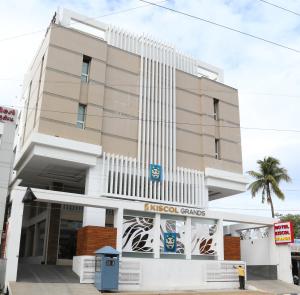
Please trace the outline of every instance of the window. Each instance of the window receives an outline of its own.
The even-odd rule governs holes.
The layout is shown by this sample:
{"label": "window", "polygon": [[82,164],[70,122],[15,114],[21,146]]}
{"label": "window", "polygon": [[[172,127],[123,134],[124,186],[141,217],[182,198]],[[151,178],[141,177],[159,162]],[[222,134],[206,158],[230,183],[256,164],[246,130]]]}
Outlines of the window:
{"label": "window", "polygon": [[213,107],[214,111],[213,116],[214,116],[214,120],[218,120],[219,118],[219,100],[214,98],[213,101]]}
{"label": "window", "polygon": [[220,159],[220,141],[219,139],[215,139],[215,159]]}
{"label": "window", "polygon": [[86,105],[82,104],[79,104],[77,120],[77,128],[84,129],[85,127],[86,108]]}
{"label": "window", "polygon": [[91,59],[90,57],[84,55],[83,57],[82,70],[81,77],[81,81],[86,82],[88,82],[89,75],[89,71]]}

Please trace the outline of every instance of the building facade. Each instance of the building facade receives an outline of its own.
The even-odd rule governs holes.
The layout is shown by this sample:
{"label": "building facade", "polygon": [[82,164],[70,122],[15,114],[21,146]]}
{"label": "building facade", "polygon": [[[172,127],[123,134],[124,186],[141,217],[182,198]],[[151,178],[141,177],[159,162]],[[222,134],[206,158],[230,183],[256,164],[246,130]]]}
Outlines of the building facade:
{"label": "building facade", "polygon": [[12,184],[6,257],[8,261],[6,272],[6,282],[17,280],[18,263],[71,264],[83,283],[93,281],[93,270],[84,270],[84,259],[93,260],[94,247],[111,243],[121,254],[121,290],[133,290],[214,287],[237,284],[235,272],[232,266],[237,261],[224,260],[224,242],[223,221],[236,221],[272,227],[274,219],[247,216],[210,210],[209,201],[245,192],[247,181],[243,175],[238,97],[237,90],[224,84],[221,70],[180,52],[174,47],[145,35],[139,36],[85,17],[67,10],[57,12],[26,76],[24,86],[25,105],[19,129],[19,140],[14,168],[16,172]]}
{"label": "building facade", "polygon": [[[15,134],[17,118],[17,114],[16,110],[2,106],[0,106],[0,224],[1,234],[4,226],[3,222],[5,213],[5,206],[8,193],[8,187],[14,160],[14,151]],[[0,240],[0,246],[2,241],[6,237],[2,236]]]}

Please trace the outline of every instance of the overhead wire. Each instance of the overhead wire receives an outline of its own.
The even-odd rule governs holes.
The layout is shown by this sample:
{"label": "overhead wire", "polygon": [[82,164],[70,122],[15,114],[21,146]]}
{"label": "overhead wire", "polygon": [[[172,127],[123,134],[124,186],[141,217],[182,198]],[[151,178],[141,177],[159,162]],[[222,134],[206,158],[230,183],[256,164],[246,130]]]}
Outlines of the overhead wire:
{"label": "overhead wire", "polygon": [[[204,91],[218,93],[231,93],[236,90],[240,93],[245,93],[258,95],[275,96],[282,96],[289,97],[300,98],[300,94],[273,93],[265,92],[253,91],[249,91],[245,89],[239,88],[238,89],[234,87],[226,85],[228,87],[233,89],[228,91],[219,89],[206,88],[202,87],[201,88],[197,87],[186,87],[183,89],[187,90]],[[91,80],[87,83],[92,84],[97,84],[102,85],[108,87],[121,86],[134,88],[135,86],[138,90],[140,88],[140,84],[122,83],[109,83],[105,82],[105,83],[92,80]],[[44,84],[65,84],[66,86],[73,85],[81,84],[82,82],[81,80],[72,82],[73,81],[51,80],[47,80],[42,82]],[[21,79],[7,78],[0,78],[0,82],[2,81],[6,82],[7,81],[22,81]],[[37,81],[32,81],[32,85],[41,83]],[[147,85],[142,87],[146,88],[151,88],[154,86],[149,86],[148,87]],[[163,86],[160,88],[164,89],[168,87],[167,86]],[[198,95],[203,95],[203,93],[198,93]],[[80,76],[78,76],[77,79],[80,79]],[[177,86],[178,89],[182,89],[181,88]],[[68,73],[64,74],[68,75]]]}
{"label": "overhead wire", "polygon": [[262,2],[266,4],[274,7],[284,11],[288,12],[297,16],[300,16],[300,13],[297,12],[289,9],[285,7],[281,6],[269,1],[263,0],[256,0]]}
{"label": "overhead wire", "polygon": [[[214,206],[210,206],[205,209],[207,210],[213,209],[226,210],[232,210],[251,211],[270,211],[270,209],[266,208],[252,208],[232,207],[224,207]],[[57,193],[65,193],[76,194],[76,193],[67,192],[63,191],[47,190],[43,190],[45,191],[40,191],[37,193],[42,194]],[[35,201],[31,204],[24,204],[24,207],[42,208],[46,208],[38,205],[35,205],[34,202],[47,203],[49,203],[42,200],[38,200],[36,201]],[[286,209],[277,209],[274,211],[279,212],[300,212],[300,208],[298,209],[292,208],[288,209],[284,208]],[[84,207],[86,205],[84,204],[76,204],[69,202],[71,203],[60,203],[63,205],[71,205]],[[15,188],[12,190],[21,191],[26,191],[26,187],[25,186],[22,190],[19,186],[19,188]],[[59,208],[51,208],[51,210],[62,210]],[[77,194],[80,198],[80,196],[85,196],[85,194]],[[95,197],[93,198],[98,198],[96,197]]]}
{"label": "overhead wire", "polygon": [[[83,20],[83,21],[94,20],[105,17],[118,14],[124,13],[142,8],[150,6],[147,3],[147,5],[143,5],[126,9],[117,11],[114,11],[110,13],[105,14],[95,17],[88,17]],[[39,33],[45,32],[45,29],[40,29],[40,30],[29,32],[21,34],[0,39],[0,42],[8,41],[19,38],[27,36],[32,35]],[[158,3],[160,3],[168,1],[169,0],[165,0],[161,1],[158,1]],[[71,25],[78,22],[74,21],[71,21],[70,23]]]}
{"label": "overhead wire", "polygon": [[[211,124],[197,123],[185,122],[175,121],[177,122],[172,121],[154,120],[148,119],[136,118],[132,115],[124,113],[118,116],[114,116],[94,114],[90,114],[86,113],[85,116],[88,117],[92,117],[105,118],[125,120],[135,121],[150,122],[158,122],[167,124],[171,124],[175,123],[178,125],[196,126],[209,127],[231,128],[235,129],[254,130],[264,131],[281,132],[291,132],[300,133],[300,129],[288,129],[270,128],[254,127],[235,125],[236,126],[230,125]],[[42,112],[49,113],[57,113],[66,114],[77,115],[77,112],[73,112],[54,110],[41,109],[37,109]],[[104,112],[110,112],[110,110],[106,110],[102,107],[99,109],[103,109]],[[36,108],[29,107],[28,109],[35,110]],[[228,122],[228,124],[239,124],[232,122]],[[200,116],[205,114],[198,113]],[[213,114],[209,115],[207,115],[213,117]],[[227,121],[225,120],[217,120],[220,121]],[[27,109],[25,106],[23,109]]]}
{"label": "overhead wire", "polygon": [[238,33],[245,36],[265,42],[278,47],[292,51],[296,53],[300,53],[300,50],[295,48],[290,47],[280,43],[261,37],[257,36],[253,34],[242,31],[214,21],[200,17],[181,11],[155,3],[145,0],[140,0],[138,1],[143,2],[160,8],[181,15],[197,20],[203,22],[208,23],[215,26],[231,31]]}

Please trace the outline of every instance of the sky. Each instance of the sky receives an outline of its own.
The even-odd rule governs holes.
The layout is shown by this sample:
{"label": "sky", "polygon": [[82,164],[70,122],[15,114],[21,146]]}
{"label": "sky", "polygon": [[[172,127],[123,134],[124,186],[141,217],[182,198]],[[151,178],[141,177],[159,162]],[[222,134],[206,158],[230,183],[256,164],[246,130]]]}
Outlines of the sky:
{"label": "sky", "polygon": [[[284,202],[274,198],[275,212],[300,214],[300,171],[298,155],[300,149],[300,88],[300,53],[273,45],[203,22],[147,5],[137,0],[92,0],[88,1],[70,0],[57,1],[53,0],[0,0],[0,105],[13,106],[20,106],[20,102],[23,78],[44,36],[47,28],[57,7],[65,7],[100,21],[116,25],[137,33],[147,33],[158,39],[164,40],[175,45],[179,49],[205,62],[224,69],[225,83],[239,90],[239,94],[243,161],[244,172],[257,169],[256,161],[269,155],[278,158],[293,180],[291,184],[281,184],[286,198]],[[278,9],[259,0],[172,0],[158,2],[160,4],[276,42],[300,51],[300,16]],[[269,205],[262,205],[260,197],[252,199],[250,193],[245,193],[212,202],[210,208],[240,213],[270,216]],[[300,13],[300,2],[296,0],[269,0],[275,4]],[[299,131],[266,131],[248,128],[295,130]],[[123,10],[143,6],[129,11]]]}

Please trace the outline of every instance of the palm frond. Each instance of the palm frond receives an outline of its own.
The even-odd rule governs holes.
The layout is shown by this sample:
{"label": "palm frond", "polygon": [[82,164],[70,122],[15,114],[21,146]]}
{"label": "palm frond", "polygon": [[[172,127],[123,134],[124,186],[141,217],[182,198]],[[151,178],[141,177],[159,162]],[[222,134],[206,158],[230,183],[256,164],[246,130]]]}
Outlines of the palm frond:
{"label": "palm frond", "polygon": [[279,199],[284,200],[285,197],[283,192],[280,189],[277,182],[276,181],[273,176],[270,175],[268,178],[269,181],[271,185],[271,189],[274,193]]}
{"label": "palm frond", "polygon": [[291,179],[286,169],[280,166],[280,161],[273,157],[269,156],[257,161],[259,168],[258,172],[256,171],[248,171],[247,173],[254,178],[254,182],[249,185],[248,188],[251,192],[253,198],[262,189],[262,202],[263,204],[266,200],[269,204],[271,201],[271,192],[275,194],[279,199],[284,200],[284,194],[279,187],[280,182],[283,181],[287,182],[291,182]]}
{"label": "palm frond", "polygon": [[258,180],[253,182],[248,186],[248,190],[252,191],[251,192],[252,198],[254,198],[258,192],[264,188],[264,184],[262,180]]}
{"label": "palm frond", "polygon": [[252,170],[245,172],[252,177],[258,180],[263,178],[264,177],[263,174],[260,173]]}

